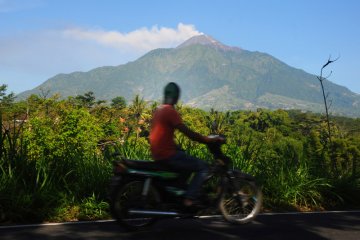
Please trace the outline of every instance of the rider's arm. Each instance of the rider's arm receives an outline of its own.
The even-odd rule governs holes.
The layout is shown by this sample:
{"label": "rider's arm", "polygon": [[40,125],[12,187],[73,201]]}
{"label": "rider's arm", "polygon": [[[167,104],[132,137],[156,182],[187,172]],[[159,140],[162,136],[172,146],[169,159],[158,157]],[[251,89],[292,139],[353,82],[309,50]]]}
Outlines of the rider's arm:
{"label": "rider's arm", "polygon": [[177,129],[191,139],[198,142],[203,143],[210,143],[216,141],[215,139],[207,137],[195,132],[188,128],[185,124],[181,123],[182,124],[178,124],[175,128]]}

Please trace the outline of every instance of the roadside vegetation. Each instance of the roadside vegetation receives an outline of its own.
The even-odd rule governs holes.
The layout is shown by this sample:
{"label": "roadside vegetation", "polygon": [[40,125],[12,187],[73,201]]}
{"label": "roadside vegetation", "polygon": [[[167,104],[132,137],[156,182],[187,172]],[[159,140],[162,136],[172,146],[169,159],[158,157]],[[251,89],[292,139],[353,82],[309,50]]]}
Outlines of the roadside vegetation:
{"label": "roadside vegetation", "polygon": [[[157,102],[147,103],[137,95],[129,104],[120,96],[107,103],[97,100],[92,92],[62,100],[59,96],[33,95],[24,101],[16,102],[13,94],[6,94],[6,85],[1,85],[0,93],[0,222],[11,223],[42,221],[67,221],[101,219],[109,218],[107,198],[107,186],[112,173],[111,152],[120,151],[123,156],[134,159],[151,159],[149,149],[148,137],[152,112],[158,106]],[[223,150],[234,160],[233,167],[255,175],[263,186],[264,196],[264,211],[311,210],[360,208],[360,120],[342,117],[331,117],[330,124],[332,135],[329,142],[327,131],[327,123],[322,115],[298,111],[270,110],[218,112],[213,110],[207,111],[188,107],[181,104],[177,106],[186,124],[203,134],[215,133],[227,136],[227,142]],[[205,146],[191,141],[179,134],[176,139],[183,149],[198,157],[211,161],[210,155]]]}

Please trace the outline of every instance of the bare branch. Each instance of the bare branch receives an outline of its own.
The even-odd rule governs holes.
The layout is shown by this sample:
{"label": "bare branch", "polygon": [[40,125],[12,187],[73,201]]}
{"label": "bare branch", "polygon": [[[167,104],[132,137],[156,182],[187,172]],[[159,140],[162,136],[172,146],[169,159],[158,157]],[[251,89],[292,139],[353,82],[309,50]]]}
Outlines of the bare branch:
{"label": "bare branch", "polygon": [[329,101],[328,110],[330,110],[333,102],[331,98]]}
{"label": "bare branch", "polygon": [[329,72],[331,73],[327,74],[329,75],[322,79],[327,79],[328,78],[332,75],[332,71]]}
{"label": "bare branch", "polygon": [[330,55],[327,61],[322,67],[322,69],[326,67],[328,65],[329,65],[331,60],[329,59],[331,59],[331,55]]}
{"label": "bare branch", "polygon": [[317,75],[317,79],[321,82],[323,81],[323,78],[322,77],[318,77]]}
{"label": "bare branch", "polygon": [[328,99],[328,97],[330,93],[328,92],[327,91],[325,98]]}
{"label": "bare branch", "polygon": [[322,66],[322,70],[323,69],[330,64],[336,61],[340,58],[340,54],[336,59],[332,60],[331,59],[331,54],[328,59],[327,63],[326,63]]}

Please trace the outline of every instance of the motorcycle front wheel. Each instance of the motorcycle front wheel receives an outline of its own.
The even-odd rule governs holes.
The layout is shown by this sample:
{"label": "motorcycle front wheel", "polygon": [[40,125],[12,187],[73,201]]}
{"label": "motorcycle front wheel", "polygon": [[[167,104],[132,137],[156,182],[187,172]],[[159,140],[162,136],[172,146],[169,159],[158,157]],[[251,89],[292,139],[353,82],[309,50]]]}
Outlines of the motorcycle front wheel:
{"label": "motorcycle front wheel", "polygon": [[262,202],[263,195],[261,189],[257,186],[255,182],[245,179],[239,178],[230,180],[223,189],[220,199],[219,208],[224,218],[228,221],[232,223],[243,224],[247,223],[253,220],[261,210]]}
{"label": "motorcycle front wheel", "polygon": [[158,193],[154,187],[150,186],[147,197],[142,197],[144,182],[139,180],[133,180],[121,185],[114,191],[112,199],[110,206],[113,217],[124,227],[128,230],[132,231],[141,229],[149,226],[156,222],[156,218],[149,216],[144,216],[137,214],[132,214],[132,210],[147,210],[156,209],[156,208],[160,202],[160,198]]}

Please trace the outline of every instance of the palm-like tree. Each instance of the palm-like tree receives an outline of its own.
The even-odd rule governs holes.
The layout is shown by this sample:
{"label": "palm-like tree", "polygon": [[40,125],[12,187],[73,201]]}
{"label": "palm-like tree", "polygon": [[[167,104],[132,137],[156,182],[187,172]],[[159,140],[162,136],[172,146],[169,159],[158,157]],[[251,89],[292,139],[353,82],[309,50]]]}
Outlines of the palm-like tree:
{"label": "palm-like tree", "polygon": [[131,104],[129,107],[129,114],[130,118],[134,120],[134,124],[131,126],[135,126],[136,128],[136,135],[138,139],[139,135],[140,131],[139,132],[140,126],[142,121],[139,121],[144,119],[145,110],[146,110],[147,103],[142,97],[141,99],[139,95],[136,95]]}

